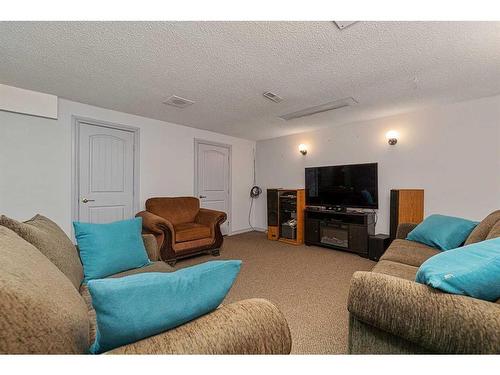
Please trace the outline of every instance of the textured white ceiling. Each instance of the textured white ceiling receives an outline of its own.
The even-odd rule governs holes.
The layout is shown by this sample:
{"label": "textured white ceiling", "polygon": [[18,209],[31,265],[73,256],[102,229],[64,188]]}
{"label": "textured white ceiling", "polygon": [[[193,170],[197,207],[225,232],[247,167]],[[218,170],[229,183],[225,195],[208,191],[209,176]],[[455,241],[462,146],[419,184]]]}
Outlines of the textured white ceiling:
{"label": "textured white ceiling", "polygon": [[[130,113],[250,139],[263,139],[413,110],[426,106],[492,95],[500,93],[500,22],[359,22],[341,31],[333,22],[0,22],[0,83],[53,94],[72,100]],[[287,122],[277,116],[345,97],[353,97],[360,103],[355,106]],[[161,104],[173,94],[196,101],[194,105],[181,109]],[[286,99],[278,105],[264,98],[262,93],[269,90]]]}

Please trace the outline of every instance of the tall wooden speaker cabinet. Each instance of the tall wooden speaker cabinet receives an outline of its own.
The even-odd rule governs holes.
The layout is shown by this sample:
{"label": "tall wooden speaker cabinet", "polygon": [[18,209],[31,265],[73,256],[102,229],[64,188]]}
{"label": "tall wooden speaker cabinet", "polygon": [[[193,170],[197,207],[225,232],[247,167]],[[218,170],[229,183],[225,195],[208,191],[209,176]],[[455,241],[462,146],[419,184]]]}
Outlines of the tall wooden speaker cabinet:
{"label": "tall wooden speaker cabinet", "polygon": [[277,240],[291,244],[298,245],[304,243],[304,221],[305,193],[304,189],[267,189],[267,207],[268,229],[268,240]]}
{"label": "tall wooden speaker cabinet", "polygon": [[423,220],[424,212],[424,189],[400,189],[398,190],[391,190],[390,195],[390,236],[393,240],[396,236],[397,228],[400,223],[413,223],[418,224]]}

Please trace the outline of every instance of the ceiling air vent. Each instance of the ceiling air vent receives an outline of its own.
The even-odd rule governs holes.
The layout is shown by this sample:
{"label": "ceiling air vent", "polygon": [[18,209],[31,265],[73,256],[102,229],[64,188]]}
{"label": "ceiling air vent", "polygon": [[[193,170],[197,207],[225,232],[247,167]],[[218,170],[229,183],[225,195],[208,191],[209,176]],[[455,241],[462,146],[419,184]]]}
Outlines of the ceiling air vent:
{"label": "ceiling air vent", "polygon": [[342,30],[358,22],[359,21],[333,21],[337,26],[340,30]]}
{"label": "ceiling air vent", "polygon": [[263,96],[270,100],[274,102],[279,103],[284,100],[283,99],[283,98],[269,91],[263,93]]}
{"label": "ceiling air vent", "polygon": [[280,116],[283,119],[287,121],[324,112],[338,109],[350,106],[357,104],[357,101],[351,97],[346,98],[330,102],[320,105],[308,108],[298,111]]}
{"label": "ceiling air vent", "polygon": [[196,102],[177,96],[175,94],[162,103],[180,108],[184,108],[191,105],[195,103]]}

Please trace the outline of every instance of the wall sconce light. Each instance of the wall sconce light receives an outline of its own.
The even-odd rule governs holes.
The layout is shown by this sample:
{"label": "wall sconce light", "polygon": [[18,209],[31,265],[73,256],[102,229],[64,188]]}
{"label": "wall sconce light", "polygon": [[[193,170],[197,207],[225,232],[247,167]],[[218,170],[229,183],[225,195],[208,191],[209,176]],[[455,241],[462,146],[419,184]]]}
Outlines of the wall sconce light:
{"label": "wall sconce light", "polygon": [[307,146],[304,144],[299,144],[298,148],[300,153],[303,155],[306,155],[307,153]]}
{"label": "wall sconce light", "polygon": [[389,145],[394,145],[397,143],[399,135],[397,131],[391,130],[386,133],[386,138],[388,141]]}

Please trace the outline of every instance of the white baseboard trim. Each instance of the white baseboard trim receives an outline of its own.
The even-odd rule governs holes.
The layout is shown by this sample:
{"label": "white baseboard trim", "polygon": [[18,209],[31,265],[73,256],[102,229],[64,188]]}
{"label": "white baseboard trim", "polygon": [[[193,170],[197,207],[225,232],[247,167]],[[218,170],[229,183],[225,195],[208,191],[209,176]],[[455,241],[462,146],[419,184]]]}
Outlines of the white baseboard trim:
{"label": "white baseboard trim", "polygon": [[234,231],[227,235],[231,236],[246,233],[254,231],[262,232],[266,232],[267,230],[267,229],[256,227],[253,228],[255,229],[250,228],[246,228]]}
{"label": "white baseboard trim", "polygon": [[254,227],[254,230],[260,232],[267,232],[267,228],[258,227]]}

